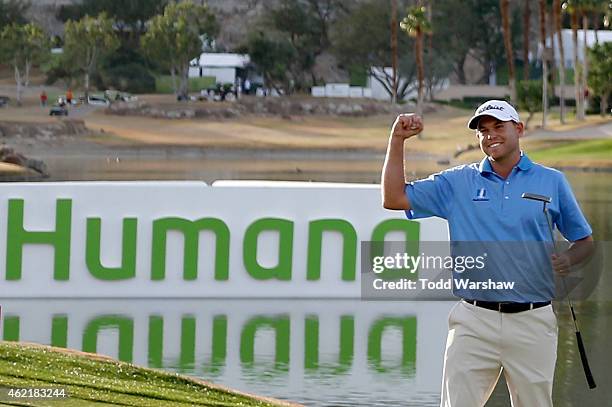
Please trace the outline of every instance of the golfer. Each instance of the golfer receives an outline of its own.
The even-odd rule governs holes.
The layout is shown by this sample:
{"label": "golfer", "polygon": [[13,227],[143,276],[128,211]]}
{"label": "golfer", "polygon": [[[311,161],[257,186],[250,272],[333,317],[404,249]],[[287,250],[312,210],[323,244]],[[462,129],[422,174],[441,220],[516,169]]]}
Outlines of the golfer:
{"label": "golfer", "polygon": [[[393,124],[382,174],[383,206],[388,209],[404,210],[410,219],[435,216],[447,219],[451,242],[505,242],[510,248],[514,244],[540,247],[545,253],[546,266],[532,264],[535,257],[515,253],[508,268],[487,268],[487,277],[496,280],[512,278],[517,283],[513,289],[489,290],[454,287],[453,293],[462,300],[451,309],[444,363],[441,397],[441,407],[471,407],[484,406],[503,371],[506,379],[513,407],[552,407],[552,390],[556,359],[558,326],[550,301],[555,295],[553,271],[562,275],[567,274],[571,266],[589,256],[593,249],[592,229],[587,222],[564,175],[558,171],[532,162],[520,148],[519,140],[524,133],[524,127],[517,112],[509,103],[499,100],[490,100],[480,106],[469,120],[468,127],[474,130],[485,158],[479,163],[458,166],[407,184],[404,177],[404,141],[423,131],[423,121],[418,115],[400,114]],[[543,242],[550,241],[550,233],[539,202],[521,199],[522,193],[535,193],[552,198],[548,210],[555,226],[571,244],[569,249],[557,255],[546,252]]]}

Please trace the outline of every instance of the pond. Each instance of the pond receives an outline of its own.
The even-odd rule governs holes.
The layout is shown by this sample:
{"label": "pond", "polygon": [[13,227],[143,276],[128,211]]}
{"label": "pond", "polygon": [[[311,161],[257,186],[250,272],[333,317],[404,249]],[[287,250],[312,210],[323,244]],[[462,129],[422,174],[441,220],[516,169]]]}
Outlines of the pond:
{"label": "pond", "polygon": [[[296,401],[311,406],[438,406],[447,315],[454,302],[367,301],[330,299],[312,300],[180,299],[152,300],[26,300],[2,300],[3,319],[2,339],[30,341],[97,352],[142,365],[184,373],[249,392]],[[276,156],[273,151],[254,157],[236,151],[221,158],[217,152],[195,152],[125,150],[89,156],[73,155],[66,151],[45,157],[53,180],[196,179],[211,182],[217,179],[257,179],[378,183],[382,156],[377,153],[349,153],[338,159],[331,154],[302,154]],[[580,362],[569,311],[564,303],[556,304],[560,335],[554,394],[555,407],[606,406],[612,398],[612,381],[607,371],[612,362],[609,345],[612,334],[612,278],[604,272],[594,295],[576,305],[593,372],[599,386],[596,390],[588,390]],[[568,172],[567,176],[598,240],[609,241],[612,237],[612,178],[598,173]],[[502,380],[486,406],[499,407],[511,405]],[[413,178],[424,159],[412,162]]]}

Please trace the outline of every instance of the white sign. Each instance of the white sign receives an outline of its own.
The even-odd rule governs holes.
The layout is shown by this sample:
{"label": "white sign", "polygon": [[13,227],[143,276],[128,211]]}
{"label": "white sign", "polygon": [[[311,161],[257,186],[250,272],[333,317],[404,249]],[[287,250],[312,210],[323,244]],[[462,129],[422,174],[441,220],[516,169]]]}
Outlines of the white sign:
{"label": "white sign", "polygon": [[259,297],[294,298],[321,297],[358,298],[360,294],[360,263],[361,241],[392,240],[432,241],[448,240],[447,223],[439,218],[417,222],[406,220],[402,211],[385,211],[380,204],[380,187],[376,185],[264,182],[219,182],[212,187],[200,182],[107,182],[9,183],[0,186],[0,294],[4,298],[35,297],[203,297]]}

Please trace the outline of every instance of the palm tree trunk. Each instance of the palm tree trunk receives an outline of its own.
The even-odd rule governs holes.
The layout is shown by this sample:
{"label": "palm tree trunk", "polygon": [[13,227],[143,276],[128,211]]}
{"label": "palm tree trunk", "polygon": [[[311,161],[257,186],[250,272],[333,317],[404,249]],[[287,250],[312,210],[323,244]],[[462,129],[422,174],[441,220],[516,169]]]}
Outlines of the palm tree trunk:
{"label": "palm tree trunk", "polygon": [[547,29],[550,36],[550,52],[548,56],[549,58],[550,77],[551,81],[551,87],[550,85],[553,100],[556,94],[555,89],[557,80],[556,59],[555,43],[556,43],[555,29],[553,16],[549,12],[547,22]]}
{"label": "palm tree trunk", "polygon": [[542,101],[543,114],[542,119],[542,128],[546,128],[547,123],[548,103],[548,74],[546,42],[546,0],[539,0],[540,33],[540,39],[542,50],[542,80],[543,84]]}
{"label": "palm tree trunk", "polygon": [[578,40],[577,36],[578,28],[578,10],[572,10],[571,15],[572,36],[573,42],[574,75],[574,88],[576,108],[576,120],[582,120],[585,118],[582,115],[581,100],[582,100],[580,87],[581,83],[581,79],[580,76],[582,71],[578,60]]}
{"label": "palm tree trunk", "polygon": [[189,68],[187,64],[187,67],[183,67],[180,71],[180,94],[184,99],[185,101],[188,96],[189,91],[188,86],[188,76]]}
{"label": "palm tree trunk", "polygon": [[418,27],[416,35],[415,49],[417,66],[418,92],[417,97],[417,114],[422,116],[423,110],[423,87],[424,77],[423,54],[423,34],[422,30]]}
{"label": "palm tree trunk", "polygon": [[398,64],[398,37],[397,28],[398,24],[397,17],[397,0],[391,0],[391,41],[392,63],[392,103],[395,104],[397,103],[397,96],[398,80],[397,76]]}
{"label": "palm tree trunk", "polygon": [[85,103],[89,103],[88,99],[89,93],[90,80],[90,76],[89,71],[86,71],[85,74]]}
{"label": "palm tree trunk", "polygon": [[457,76],[457,81],[458,79],[459,84],[466,85],[467,81],[465,73],[466,55],[463,55],[460,60],[456,62],[453,70]]}
{"label": "palm tree trunk", "polygon": [[178,96],[179,95],[179,91],[178,86],[176,80],[176,72],[175,67],[171,67],[170,71],[171,75],[171,80],[173,89],[175,96]]}
{"label": "palm tree trunk", "polygon": [[[434,97],[434,76],[432,68],[433,66],[433,33],[431,30],[427,33],[428,39],[428,52],[427,50],[428,67],[430,67],[428,76],[429,80],[428,87],[428,100],[433,103]],[[432,25],[432,4],[433,0],[427,1],[427,18],[429,22],[430,28]]]}
{"label": "palm tree trunk", "polygon": [[32,64],[30,60],[27,60],[25,64],[24,87],[25,85],[26,89],[29,85],[29,82],[31,67]]}
{"label": "palm tree trunk", "polygon": [[514,61],[512,49],[509,15],[509,0],[500,0],[500,6],[502,21],[503,33],[503,37],[509,73],[509,79],[510,97],[511,101],[516,102],[516,88],[514,66]]}
{"label": "palm tree trunk", "polygon": [[524,80],[529,80],[529,72],[530,68],[529,59],[529,50],[530,28],[530,18],[531,14],[530,7],[530,0],[525,0],[525,6],[523,14],[523,77]]}
{"label": "palm tree trunk", "polygon": [[583,29],[583,36],[584,63],[584,67],[582,76],[582,80],[581,93],[583,97],[582,110],[582,118],[586,117],[586,110],[589,103],[590,96],[587,96],[586,91],[587,93],[588,63],[588,52],[587,41],[588,21],[588,17],[586,12],[584,12],[582,17]]}
{"label": "palm tree trunk", "polygon": [[14,67],[14,71],[15,79],[17,87],[16,86],[17,99],[17,106],[21,106],[22,94],[22,80],[20,71],[16,63],[15,63]]}
{"label": "palm tree trunk", "polygon": [[559,64],[558,68],[559,78],[559,89],[560,111],[560,123],[565,124],[565,60],[561,21],[561,9],[560,0],[553,0],[554,31],[556,32],[559,51]]}
{"label": "palm tree trunk", "polygon": [[594,35],[595,45],[599,44],[598,35],[598,31],[600,27],[600,21],[599,14],[596,8],[595,10],[594,8],[592,16],[594,25],[593,30],[594,28]]}

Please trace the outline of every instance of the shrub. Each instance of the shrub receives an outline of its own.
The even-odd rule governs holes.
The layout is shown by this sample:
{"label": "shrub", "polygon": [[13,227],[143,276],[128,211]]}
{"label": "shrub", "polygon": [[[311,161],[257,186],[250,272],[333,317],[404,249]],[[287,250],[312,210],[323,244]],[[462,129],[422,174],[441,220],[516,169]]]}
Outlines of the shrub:
{"label": "shrub", "polygon": [[534,113],[542,110],[542,81],[538,80],[530,80],[526,81],[519,81],[517,85],[517,94],[518,106],[520,110],[526,111],[530,112],[525,123],[525,127],[528,128],[529,121],[532,119]]}
{"label": "shrub", "polygon": [[156,85],[154,78],[146,67],[138,63],[128,63],[128,64],[109,67],[100,72],[95,85],[100,89],[106,89],[111,88],[132,93],[154,93]]}

